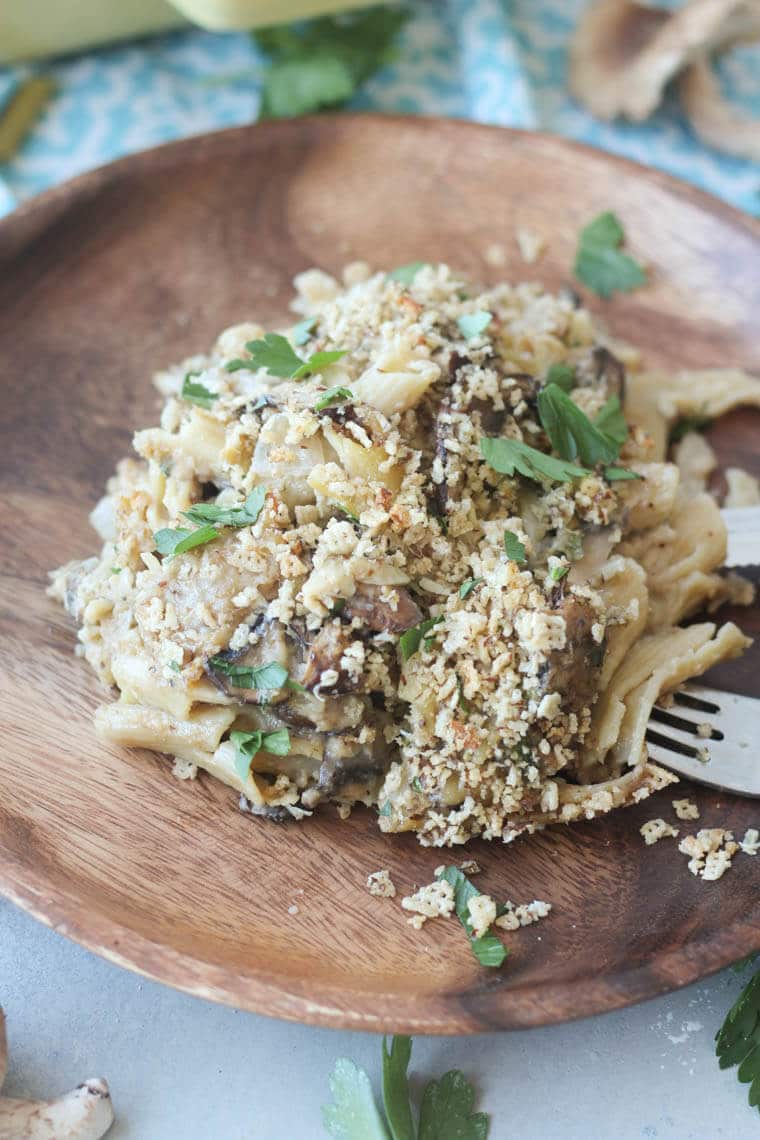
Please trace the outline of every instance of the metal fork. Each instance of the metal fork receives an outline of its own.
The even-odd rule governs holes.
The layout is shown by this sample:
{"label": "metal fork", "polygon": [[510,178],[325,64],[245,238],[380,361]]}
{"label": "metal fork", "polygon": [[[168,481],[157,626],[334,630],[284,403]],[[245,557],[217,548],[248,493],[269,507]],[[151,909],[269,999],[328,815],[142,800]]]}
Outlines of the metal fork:
{"label": "metal fork", "polygon": [[646,735],[649,758],[697,782],[749,797],[760,797],[760,700],[698,685],[687,685],[673,693],[673,704],[668,708],[654,706]]}
{"label": "metal fork", "polygon": [[725,565],[729,567],[754,566],[760,564],[760,506],[725,508],[720,511],[728,533],[727,555]]}

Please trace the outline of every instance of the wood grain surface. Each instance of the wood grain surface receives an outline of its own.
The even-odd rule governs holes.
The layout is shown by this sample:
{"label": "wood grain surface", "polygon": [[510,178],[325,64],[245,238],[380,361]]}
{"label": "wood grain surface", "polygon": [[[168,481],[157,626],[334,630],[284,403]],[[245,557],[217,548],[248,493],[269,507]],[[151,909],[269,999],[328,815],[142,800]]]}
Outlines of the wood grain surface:
{"label": "wood grain surface", "polygon": [[[505,937],[511,954],[501,971],[479,968],[457,923],[440,920],[415,933],[396,901],[370,897],[364,886],[368,872],[386,866],[402,894],[431,878],[444,853],[419,847],[412,837],[383,837],[368,811],[341,824],[329,809],[305,824],[276,825],[240,815],[233,792],[207,778],[181,785],[161,756],[107,747],[94,736],[90,715],[105,694],[74,652],[75,630],[44,592],[48,569],[96,549],[87,517],[118,457],[127,453],[132,429],[155,422],[158,402],[149,378],[155,368],[205,348],[223,326],[254,316],[271,323],[285,318],[292,274],[314,263],[334,271],[353,257],[390,267],[413,260],[445,260],[485,280],[532,277],[553,288],[569,282],[578,228],[604,208],[617,210],[633,251],[650,268],[650,287],[610,302],[587,298],[614,332],[644,347],[650,362],[674,366],[742,365],[760,371],[760,227],[697,190],[620,159],[554,138],[447,121],[346,115],[260,125],[196,138],[128,158],[43,195],[0,222],[0,375],[2,379],[0,689],[0,890],[45,922],[119,964],[194,993],[277,1016],[349,1028],[451,1033],[543,1024],[609,1009],[688,983],[760,946],[760,858],[739,857],[722,882],[704,883],[691,876],[671,840],[645,848],[637,830],[651,816],[673,817],[668,794],[593,824],[554,829],[510,846],[474,844],[466,852],[485,867],[477,885],[500,898],[551,900],[555,909],[547,921]],[[760,414],[731,415],[715,434],[723,458],[759,469]],[[701,826],[758,825],[758,804],[683,786],[701,804]],[[719,677],[719,683],[760,696],[757,651]],[[513,237],[516,225],[536,229],[550,244],[536,267],[522,265]],[[485,264],[484,251],[496,242],[507,252],[502,269]],[[740,615],[746,628],[759,629],[756,610]]]}

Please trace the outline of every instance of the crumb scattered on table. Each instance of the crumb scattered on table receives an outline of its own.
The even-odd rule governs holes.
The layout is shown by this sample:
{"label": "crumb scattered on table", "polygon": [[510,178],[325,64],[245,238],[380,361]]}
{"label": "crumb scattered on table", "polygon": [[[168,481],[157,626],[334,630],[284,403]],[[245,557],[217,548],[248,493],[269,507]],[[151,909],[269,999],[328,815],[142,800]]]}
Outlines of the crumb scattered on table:
{"label": "crumb scattered on table", "polygon": [[540,234],[533,230],[519,226],[516,232],[516,238],[522,259],[525,263],[532,264],[536,262],[541,256],[545,250],[547,245],[546,239]]}
{"label": "crumb scattered on table", "polygon": [[679,820],[695,820],[699,818],[700,814],[698,806],[693,802],[686,798],[678,800],[673,800],[672,805],[676,815]]}
{"label": "crumb scattered on table", "polygon": [[752,856],[756,855],[760,849],[760,830],[753,828],[748,828],[745,833],[743,839],[739,842],[739,846],[743,853]]}
{"label": "crumb scattered on table", "polygon": [[509,900],[505,905],[505,913],[496,919],[494,925],[503,929],[514,930],[534,923],[548,916],[552,908],[551,904],[542,900],[535,900],[529,903],[516,905]]}
{"label": "crumb scattered on table", "polygon": [[732,831],[720,828],[700,829],[696,836],[685,836],[678,845],[679,852],[690,856],[688,868],[691,873],[708,881],[717,881],[732,866],[732,857],[740,847],[734,840]]}
{"label": "crumb scattered on table", "polygon": [[370,894],[381,897],[385,897],[392,898],[396,896],[396,888],[387,869],[380,869],[370,874],[367,879],[367,888]]}
{"label": "crumb scattered on table", "polygon": [[408,922],[419,930],[428,918],[446,917],[454,911],[454,890],[451,884],[445,880],[437,880],[420,888],[413,895],[402,898],[401,905],[403,909],[415,912]]}
{"label": "crumb scattered on table", "polygon": [[677,837],[679,833],[678,830],[661,818],[655,818],[644,823],[640,829],[640,833],[644,839],[646,845],[652,845],[656,843],[661,839],[667,837]]}

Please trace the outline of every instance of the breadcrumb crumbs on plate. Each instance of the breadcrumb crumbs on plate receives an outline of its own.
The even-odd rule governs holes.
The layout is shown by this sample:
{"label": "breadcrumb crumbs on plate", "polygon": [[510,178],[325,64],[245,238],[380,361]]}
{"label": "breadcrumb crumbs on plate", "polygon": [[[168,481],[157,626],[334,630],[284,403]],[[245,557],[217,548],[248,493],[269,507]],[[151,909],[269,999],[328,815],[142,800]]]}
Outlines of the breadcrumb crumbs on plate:
{"label": "breadcrumb crumbs on plate", "polygon": [[644,839],[646,845],[652,845],[656,843],[661,839],[667,837],[677,837],[679,833],[678,830],[661,818],[655,818],[644,823],[640,829],[640,833]]}
{"label": "breadcrumb crumbs on plate", "polygon": [[437,880],[420,888],[413,895],[402,898],[401,905],[403,909],[415,912],[409,923],[419,930],[428,918],[447,917],[453,912],[455,903],[453,886],[445,880]]}
{"label": "breadcrumb crumbs on plate", "polygon": [[468,859],[461,862],[459,865],[460,870],[465,874],[470,875],[480,874],[482,869],[476,861],[471,859]]}
{"label": "breadcrumb crumbs on plate", "polygon": [[672,801],[672,805],[676,815],[679,820],[695,820],[699,818],[700,814],[698,806],[693,802],[685,798]]}
{"label": "breadcrumb crumbs on plate", "polygon": [[760,850],[760,830],[753,828],[748,828],[739,844],[740,848],[744,854],[755,856]]}
{"label": "breadcrumb crumbs on plate", "polygon": [[180,780],[195,780],[197,777],[198,768],[196,764],[176,756],[173,763],[172,772],[173,776]]}
{"label": "breadcrumb crumbs on plate", "polygon": [[547,242],[544,236],[531,229],[519,226],[516,232],[516,240],[523,261],[528,264],[534,264],[544,252],[547,246]]}
{"label": "breadcrumb crumbs on plate", "polygon": [[380,869],[370,874],[367,879],[367,888],[370,894],[380,897],[394,898],[396,895],[396,888],[387,869]]}
{"label": "breadcrumb crumbs on plate", "polygon": [[702,722],[697,725],[697,735],[703,739],[709,739],[712,735],[713,730],[712,725],[708,722]]}
{"label": "breadcrumb crumbs on plate", "polygon": [[479,894],[469,899],[467,905],[469,918],[472,928],[472,934],[476,939],[485,935],[495,921],[497,914],[497,908],[495,900],[489,894]]}
{"label": "breadcrumb crumbs on plate", "polygon": [[732,831],[720,828],[700,829],[696,836],[685,836],[678,845],[678,851],[689,856],[688,870],[694,875],[709,881],[717,881],[731,867],[733,855],[739,850],[739,845],[734,840]]}
{"label": "breadcrumb crumbs on plate", "polygon": [[516,905],[510,901],[506,901],[504,913],[496,919],[494,925],[502,929],[515,930],[521,927],[530,925],[548,916],[552,909],[552,904],[541,900],[535,900],[529,903]]}

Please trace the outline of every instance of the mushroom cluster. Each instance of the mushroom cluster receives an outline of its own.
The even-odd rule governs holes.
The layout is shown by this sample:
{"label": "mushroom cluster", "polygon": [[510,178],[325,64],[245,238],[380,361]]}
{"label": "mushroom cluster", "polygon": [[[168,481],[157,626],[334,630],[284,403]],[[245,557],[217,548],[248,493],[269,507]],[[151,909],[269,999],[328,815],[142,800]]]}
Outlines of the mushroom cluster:
{"label": "mushroom cluster", "polygon": [[760,0],[691,0],[673,12],[629,0],[593,0],[580,21],[571,43],[569,76],[571,92],[597,116],[609,120],[621,115],[637,122],[646,119],[658,107],[668,83],[675,78],[681,104],[696,134],[713,147],[745,158],[760,160],[760,123],[736,110],[721,92],[711,61],[713,56],[744,43],[760,40]]}
{"label": "mushroom cluster", "polygon": [[[0,1096],[0,1140],[98,1140],[109,1130],[114,1118],[108,1083],[102,1079],[88,1079],[75,1089],[57,1099],[45,1101],[33,1101]],[[0,1007],[0,1089],[6,1075],[8,1055],[4,1013]]]}

